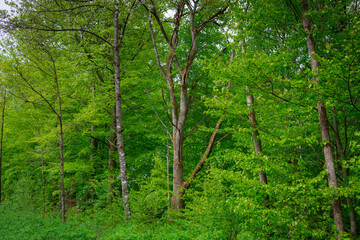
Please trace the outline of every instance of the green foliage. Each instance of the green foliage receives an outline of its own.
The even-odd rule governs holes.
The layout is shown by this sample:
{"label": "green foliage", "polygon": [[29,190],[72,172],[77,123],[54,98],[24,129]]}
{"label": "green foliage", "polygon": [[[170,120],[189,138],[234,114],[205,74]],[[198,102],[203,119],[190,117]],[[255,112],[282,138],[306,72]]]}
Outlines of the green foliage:
{"label": "green foliage", "polygon": [[139,191],[134,191],[131,193],[133,210],[133,219],[141,225],[144,224],[144,225],[157,226],[165,220],[166,222],[167,215],[166,213],[170,203],[169,204],[168,196],[171,196],[170,187],[167,181],[166,164],[162,163],[160,158],[157,156],[153,156],[153,168],[149,177],[144,180],[140,187]]}
{"label": "green foliage", "polygon": [[[309,15],[317,53],[309,56],[307,47],[300,2],[265,0],[235,1],[198,1],[199,13],[194,20],[195,25],[200,24],[225,5],[230,4],[225,14],[212,19],[198,36],[197,55],[191,67],[188,89],[191,105],[186,122],[183,150],[184,181],[188,179],[204,153],[217,120],[221,117],[223,121],[209,158],[184,195],[185,207],[182,211],[170,210],[172,171],[167,173],[166,156],[172,169],[172,140],[165,131],[164,126],[172,133],[171,108],[167,84],[157,66],[148,26],[147,0],[137,4],[125,30],[120,51],[123,125],[132,217],[130,224],[124,225],[118,152],[110,152],[110,139],[113,134],[114,83],[113,56],[113,1],[94,0],[89,4],[82,1],[53,1],[35,0],[16,3],[17,15],[0,19],[0,28],[8,32],[1,43],[0,72],[1,87],[8,91],[2,153],[2,204],[0,208],[0,239],[303,239],[335,239],[337,234],[332,215],[331,200],[337,197],[341,199],[345,228],[342,239],[357,239],[350,232],[349,214],[352,208],[360,216],[360,132],[359,128],[360,96],[360,29],[359,6],[353,1],[309,1]],[[61,224],[59,218],[60,204],[59,123],[54,77],[54,65],[55,61],[63,110],[65,197],[67,201],[67,223]],[[189,11],[186,7],[183,13],[176,52],[181,67],[185,64],[191,43]],[[169,12],[177,8],[176,1],[154,1],[165,30],[171,38],[174,22]],[[325,144],[332,148],[339,188],[329,188],[323,150]],[[330,141],[322,141],[316,105],[319,101],[325,103],[330,127]],[[165,62],[170,50],[154,17],[153,25],[160,61]],[[176,99],[181,86],[177,67],[173,64],[172,69]],[[340,139],[346,158],[341,157],[335,136],[335,117],[338,123]],[[263,151],[256,155],[252,133],[256,128]],[[129,5],[120,0],[120,20],[127,19]],[[250,110],[255,110],[257,124],[252,126],[248,117]],[[259,181],[259,172],[267,173],[268,185],[262,185]],[[311,57],[321,64],[315,71],[311,70]],[[253,94],[255,104],[248,107],[246,97]],[[115,169],[109,168],[109,158],[116,159]],[[57,31],[40,31],[39,26]],[[347,197],[352,198],[352,205],[347,205]],[[343,170],[348,170],[349,177],[343,176]]]}

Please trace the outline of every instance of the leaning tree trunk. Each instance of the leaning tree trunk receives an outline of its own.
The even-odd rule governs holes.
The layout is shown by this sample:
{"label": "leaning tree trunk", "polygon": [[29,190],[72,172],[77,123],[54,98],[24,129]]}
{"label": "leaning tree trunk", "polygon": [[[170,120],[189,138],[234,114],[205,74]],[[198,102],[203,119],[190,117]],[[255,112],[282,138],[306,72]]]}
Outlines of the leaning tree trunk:
{"label": "leaning tree trunk", "polygon": [[129,197],[128,185],[128,181],[127,177],[125,156],[123,136],[122,116],[121,109],[121,99],[120,76],[120,64],[119,47],[120,49],[119,42],[119,25],[118,21],[119,17],[118,1],[115,1],[114,18],[114,44],[113,48],[114,54],[115,76],[115,91],[116,111],[115,109],[116,117],[116,129],[117,141],[118,145],[117,145],[119,156],[120,169],[121,173],[120,174],[122,189],[122,196],[124,207],[124,212],[126,224],[131,218],[131,213]]}
{"label": "leaning tree trunk", "polygon": [[4,92],[3,102],[2,111],[2,115],[1,120],[2,118],[1,127],[0,145],[0,205],[2,201],[2,193],[1,195],[2,186],[1,184],[2,176],[1,174],[2,168],[3,144],[3,140],[4,122],[5,115],[6,97],[6,89]]}
{"label": "leaning tree trunk", "polygon": [[[330,142],[329,123],[326,112],[325,104],[320,101],[317,105],[317,107],[320,125],[322,137],[325,162],[327,168],[328,178],[328,182],[329,186],[334,188],[338,188],[337,179],[332,153]],[[319,62],[311,56],[316,53],[315,44],[311,32],[310,18],[306,15],[308,12],[308,0],[302,0],[301,3],[302,7],[302,11],[304,15],[302,20],[304,28],[307,34],[306,38],[307,42],[308,51],[311,58],[311,69],[314,70],[319,66]],[[340,198],[332,198],[332,204],[335,226],[339,232],[344,232],[344,228]],[[340,237],[338,234],[338,240]],[[316,81],[318,79],[313,79]]]}

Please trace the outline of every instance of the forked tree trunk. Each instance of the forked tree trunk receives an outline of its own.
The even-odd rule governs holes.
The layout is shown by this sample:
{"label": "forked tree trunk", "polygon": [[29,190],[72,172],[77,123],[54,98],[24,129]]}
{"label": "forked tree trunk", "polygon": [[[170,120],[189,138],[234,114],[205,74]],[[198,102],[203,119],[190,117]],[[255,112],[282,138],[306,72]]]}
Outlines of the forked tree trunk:
{"label": "forked tree trunk", "polygon": [[[329,186],[334,188],[338,188],[336,173],[333,158],[332,151],[330,143],[329,124],[326,112],[325,104],[320,101],[317,105],[319,119],[321,131],[323,144],[323,148],[325,160],[328,176],[328,182]],[[307,40],[307,45],[310,57],[311,57],[311,67],[313,71],[319,66],[319,62],[311,56],[316,53],[315,44],[311,32],[311,28],[309,16],[303,16],[302,22],[305,30],[307,34],[306,38]],[[332,204],[335,226],[339,232],[343,232],[344,228],[340,198],[332,198]],[[308,12],[308,0],[302,0],[301,2],[303,15],[306,15]],[[340,235],[338,235],[338,239],[340,239]],[[315,78],[314,81],[318,81]]]}
{"label": "forked tree trunk", "polygon": [[[173,133],[172,137],[173,145],[173,192],[174,192],[171,203],[172,209],[179,209],[183,208],[183,201],[182,199],[184,183],[183,172],[183,147],[185,123],[188,115],[188,111],[193,100],[188,96],[189,82],[189,76],[191,67],[197,52],[197,36],[206,25],[214,20],[219,15],[224,13],[228,7],[228,5],[215,13],[208,19],[196,26],[195,23],[195,14],[199,13],[201,10],[197,9],[198,0],[193,5],[186,1],[178,1],[177,8],[174,17],[174,27],[172,31],[171,37],[168,36],[159,15],[154,5],[154,1],[150,1],[149,7],[145,7],[150,11],[149,26],[157,62],[159,69],[162,73],[167,83],[169,91],[171,105],[172,107],[172,117],[171,121],[173,128]],[[190,28],[191,36],[191,46],[187,53],[186,60],[184,64],[184,68],[181,68],[179,61],[176,55],[176,49],[178,41],[178,35],[185,4],[189,11]],[[160,27],[161,32],[169,47],[169,51],[165,67],[162,66],[152,26],[151,19],[153,15]],[[180,86],[180,96],[179,107],[178,109],[175,93],[172,68],[174,62],[181,77]]]}
{"label": "forked tree trunk", "polygon": [[121,107],[121,99],[120,76],[120,61],[119,50],[120,46],[119,35],[119,21],[118,23],[119,16],[118,1],[115,1],[114,18],[114,44],[113,48],[114,54],[115,76],[115,91],[116,111],[115,109],[116,117],[116,125],[117,145],[119,156],[120,170],[120,174],[122,189],[122,196],[124,208],[124,212],[126,224],[131,218],[131,213],[129,197],[128,185],[128,181],[127,177],[125,156],[123,136],[122,116]]}

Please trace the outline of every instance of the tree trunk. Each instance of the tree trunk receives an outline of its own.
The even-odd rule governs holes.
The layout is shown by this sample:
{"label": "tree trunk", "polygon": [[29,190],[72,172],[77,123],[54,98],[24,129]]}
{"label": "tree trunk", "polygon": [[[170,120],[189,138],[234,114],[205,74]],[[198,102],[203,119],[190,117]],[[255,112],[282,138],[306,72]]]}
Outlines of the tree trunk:
{"label": "tree trunk", "polygon": [[170,146],[167,138],[166,143],[166,157],[167,173],[167,191],[168,189],[167,197],[167,201],[168,209],[170,209],[170,161],[169,163],[170,155],[169,157],[170,153]]}
{"label": "tree trunk", "polygon": [[[96,155],[96,151],[98,146],[98,143],[96,139],[92,137],[91,136],[90,143],[90,159],[91,161],[95,166],[94,159]],[[92,88],[93,98],[95,98],[96,97],[95,92],[95,83],[94,86]],[[93,133],[95,131],[96,127],[95,125],[91,125],[91,133]]]}
{"label": "tree trunk", "polygon": [[[251,107],[252,108],[248,115],[252,130],[253,141],[256,154],[258,154],[262,153],[262,144],[260,139],[259,138],[259,133],[257,129],[257,125],[258,125],[255,115],[255,110],[253,109],[254,105],[254,99],[253,95],[251,95],[248,87],[246,87],[247,97],[247,106]],[[267,184],[267,176],[265,172],[261,171],[259,173],[259,177],[260,181],[263,185]],[[266,195],[265,198],[265,207],[267,203],[266,203],[270,196]],[[258,160],[261,165],[262,162],[259,158]]]}
{"label": "tree trunk", "polygon": [[173,144],[174,153],[173,154],[173,192],[174,192],[171,203],[171,207],[174,209],[179,209],[183,208],[183,199],[181,198],[182,194],[183,180],[183,160],[182,156],[183,152],[183,138],[184,128],[176,130],[174,137]]}
{"label": "tree trunk", "polygon": [[128,186],[128,181],[127,177],[125,155],[123,137],[122,117],[121,108],[121,99],[120,76],[120,64],[119,47],[120,49],[119,42],[119,25],[118,21],[119,17],[118,1],[115,1],[114,18],[114,54],[115,76],[115,91],[116,111],[115,109],[116,115],[116,129],[117,141],[118,145],[117,145],[119,156],[120,169],[121,173],[120,174],[122,189],[122,196],[124,207],[124,212],[126,224],[131,218],[131,213],[129,197]]}
{"label": "tree trunk", "polygon": [[[334,132],[336,143],[340,157],[342,160],[346,160],[345,152],[343,148],[339,132],[339,130],[336,115],[336,111],[334,106],[333,108],[333,118]],[[357,235],[356,212],[355,214],[354,208],[350,205],[352,205],[352,201],[351,197],[347,197],[347,204],[350,210],[349,215],[350,224],[351,228],[351,232],[353,235]],[[349,173],[349,169],[345,168],[341,166],[343,178],[345,183],[347,184],[348,180]]]}
{"label": "tree trunk", "polygon": [[6,90],[4,90],[3,104],[2,109],[2,115],[1,120],[2,118],[1,127],[0,145],[0,205],[2,202],[2,193],[1,195],[2,187],[1,183],[2,179],[2,176],[1,171],[2,173],[2,168],[3,144],[3,140],[4,122],[5,115],[6,97]]}
{"label": "tree trunk", "polygon": [[[318,109],[318,113],[319,117],[322,136],[324,154],[328,175],[328,181],[330,187],[338,188],[336,173],[335,167],[333,159],[331,147],[330,143],[329,126],[328,120],[324,103],[318,103],[317,105]],[[341,206],[340,198],[332,199],[332,203],[335,225],[340,233],[344,231],[343,220]]]}
{"label": "tree trunk", "polygon": [[[116,167],[116,159],[115,161],[116,155],[116,118],[114,117],[110,126],[109,146],[109,160],[108,164],[109,170],[109,186],[108,201],[111,202],[112,202],[113,198],[113,184],[114,174]],[[115,115],[115,107],[113,110],[113,115]]]}
{"label": "tree trunk", "polygon": [[[149,26],[157,63],[160,71],[161,71],[166,81],[168,86],[172,110],[172,117],[171,121],[173,128],[173,133],[172,137],[173,145],[173,189],[174,193],[172,198],[171,207],[174,209],[179,209],[183,208],[183,201],[181,198],[183,191],[184,184],[183,177],[183,145],[185,124],[189,109],[192,102],[191,98],[188,99],[189,75],[191,67],[197,52],[197,35],[208,23],[213,21],[217,16],[225,12],[229,5],[227,5],[202,23],[197,26],[195,24],[195,14],[201,12],[197,8],[197,0],[193,5],[186,1],[179,1],[177,4],[177,9],[174,15],[174,27],[172,31],[171,37],[168,36],[159,15],[158,15],[152,0],[150,6]],[[185,5],[186,5],[189,11],[190,29],[192,39],[190,48],[187,53],[187,57],[183,69],[182,69],[176,54],[176,49],[178,41],[178,37],[179,29]],[[168,45],[169,49],[165,68],[161,65],[161,61],[157,47],[151,21],[151,16],[154,16]],[[179,109],[178,108],[175,93],[172,68],[174,62],[181,77]]]}
{"label": "tree trunk", "polygon": [[61,99],[59,86],[55,63],[51,56],[50,56],[52,60],[54,71],[54,77],[57,90],[58,105],[58,109],[59,111],[58,116],[60,131],[60,168],[61,174],[60,172],[61,178],[61,207],[62,209],[61,214],[62,222],[65,223],[66,219],[66,215],[65,217],[66,212],[65,199],[64,178],[64,162],[63,145],[64,147],[63,138],[63,129],[62,114]]}
{"label": "tree trunk", "polygon": [[[330,143],[329,126],[328,117],[327,119],[325,104],[320,102],[317,105],[318,112],[320,125],[322,136],[324,156],[328,174],[328,182],[330,187],[338,188],[334,162]],[[312,57],[312,54],[316,53],[315,44],[311,32],[311,28],[309,16],[303,16],[302,22],[305,30],[307,34],[306,38],[307,40],[307,45],[310,57],[311,57],[311,69],[315,70],[319,65],[318,61]],[[334,218],[335,226],[340,233],[344,231],[343,217],[342,216],[341,202],[339,198],[335,199],[332,199],[332,203]],[[301,3],[302,7],[302,11],[304,15],[308,13],[308,0],[302,0]],[[340,239],[340,235],[338,235],[338,239]],[[314,81],[318,81],[315,78]]]}

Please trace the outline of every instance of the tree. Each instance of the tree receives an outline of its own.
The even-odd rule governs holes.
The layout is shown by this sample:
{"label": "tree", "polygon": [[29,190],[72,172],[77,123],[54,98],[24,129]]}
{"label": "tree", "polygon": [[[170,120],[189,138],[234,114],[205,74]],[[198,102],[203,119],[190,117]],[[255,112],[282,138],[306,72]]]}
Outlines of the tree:
{"label": "tree", "polygon": [[[323,144],[324,156],[328,174],[328,182],[330,187],[338,188],[337,178],[336,171],[331,148],[330,141],[329,122],[327,117],[325,105],[323,102],[319,102],[317,105],[322,136]],[[305,30],[307,34],[306,38],[310,57],[311,57],[311,68],[314,72],[319,66],[319,62],[315,59],[313,55],[316,54],[315,43],[312,36],[311,31],[310,20],[308,16],[306,16],[309,10],[308,4],[308,0],[302,0],[301,5],[304,16],[302,20]],[[340,198],[336,198],[332,200],[332,203],[335,225],[337,229],[340,233],[344,231],[344,226],[341,207],[341,203]],[[314,81],[318,81],[315,77]],[[337,237],[340,239],[340,236]]]}
{"label": "tree", "polygon": [[[158,5],[155,5],[155,1],[150,1],[150,4],[143,4],[150,14],[149,19],[149,26],[152,38],[157,64],[167,84],[169,96],[171,104],[171,115],[170,120],[172,128],[172,133],[168,132],[171,137],[173,144],[173,190],[174,194],[172,198],[171,206],[174,210],[183,208],[184,169],[183,164],[184,159],[183,154],[183,147],[186,136],[185,132],[185,126],[191,106],[195,98],[188,91],[190,89],[194,90],[198,84],[196,78],[190,78],[191,69],[198,52],[198,39],[200,34],[208,23],[213,22],[227,10],[228,5],[222,3],[211,6],[210,9],[217,9],[213,12],[209,13],[204,17],[197,19],[196,16],[200,16],[199,10],[206,11],[202,8],[201,4],[207,5],[199,1],[180,1],[175,5],[174,24],[170,35],[166,30],[164,25],[164,21],[161,17]],[[168,52],[163,54],[166,56],[160,57],[152,24],[152,17],[154,17],[160,29],[160,31],[168,48]],[[182,50],[180,55],[178,52],[178,44],[183,40],[179,38],[181,25],[188,27],[190,31],[191,42],[187,51]],[[179,84],[175,82],[174,75],[179,78]],[[176,76],[173,71],[173,64],[177,70]],[[162,58],[166,58],[165,64],[162,64]],[[189,26],[185,25],[186,20],[190,22]],[[176,92],[178,86],[179,100]],[[181,58],[185,59],[183,63],[180,62]],[[188,19],[183,17],[188,15]]]}

